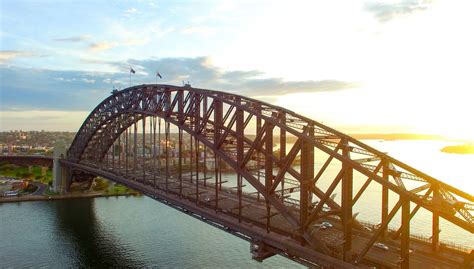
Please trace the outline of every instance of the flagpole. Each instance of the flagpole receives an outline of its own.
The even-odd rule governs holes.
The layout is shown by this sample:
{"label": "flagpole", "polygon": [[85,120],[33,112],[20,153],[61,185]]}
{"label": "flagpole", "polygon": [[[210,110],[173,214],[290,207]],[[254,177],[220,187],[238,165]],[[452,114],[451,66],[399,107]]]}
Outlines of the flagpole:
{"label": "flagpole", "polygon": [[158,76],[160,79],[162,79],[162,77],[160,73],[159,73],[157,69],[155,76],[155,80],[157,85]]}

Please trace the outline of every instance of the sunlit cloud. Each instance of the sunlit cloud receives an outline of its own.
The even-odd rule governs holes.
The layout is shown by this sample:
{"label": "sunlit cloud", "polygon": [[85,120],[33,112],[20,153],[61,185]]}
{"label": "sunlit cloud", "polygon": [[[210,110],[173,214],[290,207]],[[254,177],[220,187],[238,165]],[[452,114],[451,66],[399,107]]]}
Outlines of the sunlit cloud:
{"label": "sunlit cloud", "polygon": [[115,42],[105,42],[105,41],[103,42],[91,43],[88,47],[91,52],[98,52],[111,49],[117,46],[118,44]]}
{"label": "sunlit cloud", "polygon": [[30,51],[26,51],[10,50],[2,50],[4,51],[0,51],[0,63],[2,64],[7,62],[16,58],[25,57],[31,57],[36,56],[36,54]]}

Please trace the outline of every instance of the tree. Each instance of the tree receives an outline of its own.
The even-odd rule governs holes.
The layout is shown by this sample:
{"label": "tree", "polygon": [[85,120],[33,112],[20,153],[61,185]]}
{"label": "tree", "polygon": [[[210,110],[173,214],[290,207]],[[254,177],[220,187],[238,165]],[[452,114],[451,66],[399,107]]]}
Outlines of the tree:
{"label": "tree", "polygon": [[93,186],[93,190],[98,191],[104,190],[108,188],[110,182],[102,178],[98,177],[94,179],[95,183]]}

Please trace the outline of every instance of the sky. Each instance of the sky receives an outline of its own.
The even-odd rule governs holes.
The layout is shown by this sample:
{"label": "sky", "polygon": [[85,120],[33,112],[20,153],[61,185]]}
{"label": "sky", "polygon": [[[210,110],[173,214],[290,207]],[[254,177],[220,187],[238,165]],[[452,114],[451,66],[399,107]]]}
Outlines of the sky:
{"label": "sky", "polygon": [[[157,69],[163,77],[158,83],[181,85],[185,81],[196,87],[237,93],[282,106],[344,132],[353,133],[419,133],[444,135],[454,138],[474,140],[474,106],[473,89],[474,37],[472,33],[474,1],[411,1],[197,1],[160,1],[132,0],[128,1],[0,0],[0,132],[14,129],[76,131],[93,108],[109,95],[113,87],[122,89],[136,84],[155,83]],[[129,81],[130,67],[137,71]]]}

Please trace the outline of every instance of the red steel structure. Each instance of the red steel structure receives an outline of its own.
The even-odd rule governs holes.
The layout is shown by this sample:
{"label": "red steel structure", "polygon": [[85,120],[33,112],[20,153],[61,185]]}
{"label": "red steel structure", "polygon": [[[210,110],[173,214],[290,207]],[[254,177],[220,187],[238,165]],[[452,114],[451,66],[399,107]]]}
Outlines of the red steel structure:
{"label": "red steel structure", "polygon": [[[284,108],[235,94],[195,88],[153,84],[136,86],[114,92],[92,111],[81,127],[61,164],[70,167],[73,181],[76,174],[105,177],[140,191],[155,199],[250,241],[253,257],[260,261],[277,253],[310,266],[330,268],[352,268],[362,266],[378,266],[386,268],[428,268],[432,265],[437,268],[470,267],[473,253],[451,250],[439,243],[440,217],[471,235],[474,231],[474,197],[470,194],[444,183],[349,136]],[[380,216],[379,224],[370,228],[359,221],[355,215],[358,204],[368,199]],[[412,239],[410,225],[418,214],[433,228],[428,243]],[[389,228],[389,223],[393,223],[396,215],[399,219],[397,229]],[[235,179],[228,179],[227,170],[235,171]]]}

